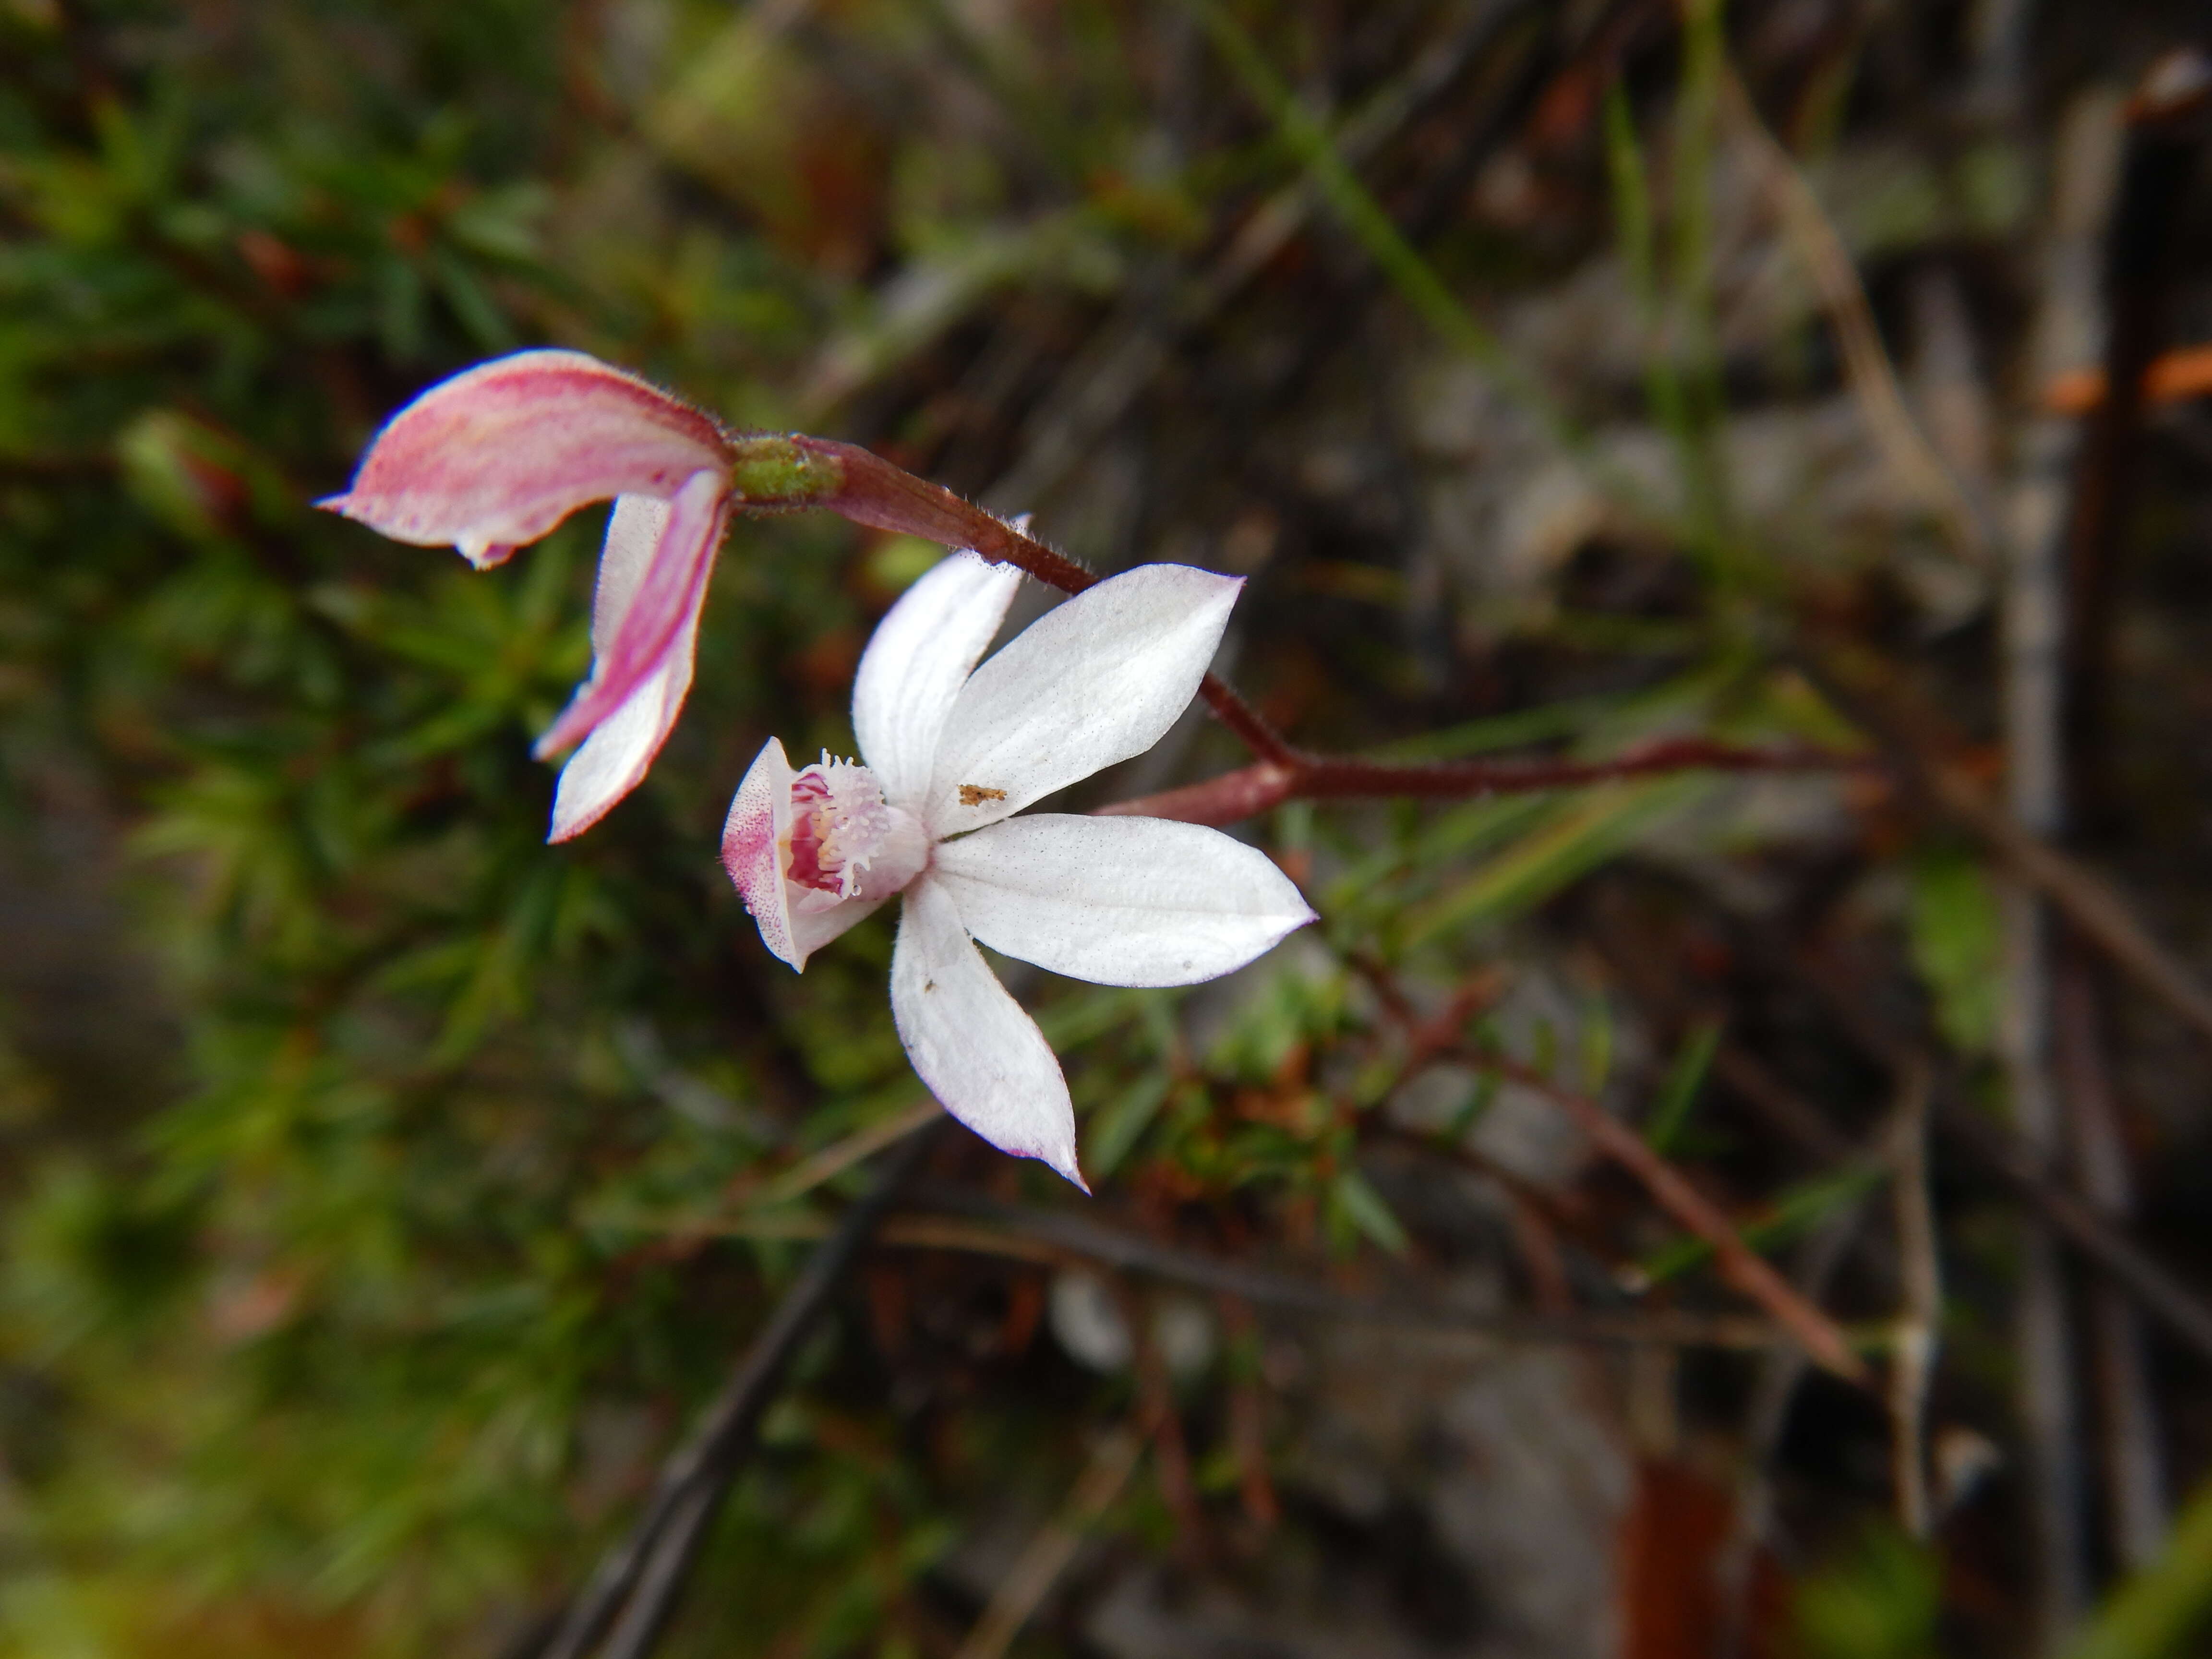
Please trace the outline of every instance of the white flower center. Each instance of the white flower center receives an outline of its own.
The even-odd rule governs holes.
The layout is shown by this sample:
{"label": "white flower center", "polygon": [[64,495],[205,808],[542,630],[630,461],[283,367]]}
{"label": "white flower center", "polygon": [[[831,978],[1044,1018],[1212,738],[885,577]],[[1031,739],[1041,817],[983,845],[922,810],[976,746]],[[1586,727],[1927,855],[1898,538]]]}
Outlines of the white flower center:
{"label": "white flower center", "polygon": [[844,898],[854,897],[860,890],[860,878],[897,838],[900,815],[886,805],[881,787],[871,769],[854,762],[835,759],[825,750],[819,763],[799,773],[792,783],[793,822],[787,878],[797,884]]}

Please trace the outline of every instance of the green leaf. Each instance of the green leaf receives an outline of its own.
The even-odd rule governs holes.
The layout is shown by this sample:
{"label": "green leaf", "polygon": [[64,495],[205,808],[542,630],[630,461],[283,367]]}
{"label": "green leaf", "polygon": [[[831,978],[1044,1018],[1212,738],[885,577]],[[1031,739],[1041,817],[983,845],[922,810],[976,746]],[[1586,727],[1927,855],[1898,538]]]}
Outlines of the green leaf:
{"label": "green leaf", "polygon": [[1139,1078],[1101,1109],[1092,1120],[1083,1159],[1088,1177],[1095,1182],[1103,1182],[1110,1177],[1153,1122],[1168,1096],[1170,1079],[1164,1072],[1152,1072]]}
{"label": "green leaf", "polygon": [[2118,1586],[2075,1644],[2066,1651],[2066,1659],[2179,1659],[2203,1653],[2208,1613],[2212,1613],[2212,1482],[2200,1486],[2178,1518],[2161,1558]]}
{"label": "green leaf", "polygon": [[1666,1152],[1673,1146],[1686,1123],[1709,1070],[1723,1031],[1720,1023],[1714,1020],[1695,1027],[1678,1053],[1660,1090],[1644,1132],[1648,1141],[1656,1152]]}
{"label": "green leaf", "polygon": [[2002,925],[1997,898],[1979,861],[1966,852],[1948,850],[1923,856],[1912,868],[1908,927],[1911,957],[1935,1002],[1937,1022],[1946,1038],[1962,1054],[1985,1054],[1994,1043],[2002,994]]}
{"label": "green leaf", "polygon": [[1884,1524],[1868,1529],[1848,1554],[1804,1579],[1796,1589],[1792,1610],[1799,1650],[1808,1659],[1931,1659],[1938,1653],[1937,1625],[1942,1603],[1940,1565],[1931,1550]]}
{"label": "green leaf", "polygon": [[1509,848],[1463,884],[1419,910],[1409,922],[1406,943],[1413,945],[1476,923],[1519,915],[1539,905],[1632,844],[1638,836],[1712,788],[1712,780],[1693,775],[1647,781],[1608,783],[1576,794],[1556,805],[1548,823]]}
{"label": "green leaf", "polygon": [[1328,1187],[1327,1202],[1331,1235],[1346,1244],[1355,1231],[1392,1255],[1403,1255],[1410,1247],[1410,1238],[1379,1194],[1357,1169],[1341,1171]]}
{"label": "green leaf", "polygon": [[[1885,1174],[1878,1168],[1863,1167],[1815,1177],[1786,1189],[1762,1219],[1738,1229],[1746,1244],[1764,1250],[1798,1237],[1880,1183]],[[1684,1238],[1655,1253],[1641,1264],[1645,1279],[1655,1284],[1678,1275],[1709,1258],[1712,1249],[1703,1239]]]}

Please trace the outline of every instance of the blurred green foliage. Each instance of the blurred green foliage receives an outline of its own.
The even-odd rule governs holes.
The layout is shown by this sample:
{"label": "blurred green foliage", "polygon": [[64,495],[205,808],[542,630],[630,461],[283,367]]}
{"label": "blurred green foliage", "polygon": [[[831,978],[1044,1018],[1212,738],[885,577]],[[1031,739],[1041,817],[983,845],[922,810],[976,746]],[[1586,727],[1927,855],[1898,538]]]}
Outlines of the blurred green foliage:
{"label": "blurred green foliage", "polygon": [[[595,228],[556,8],[385,6],[0,9],[0,714],[6,811],[25,835],[70,788],[94,787],[126,824],[138,931],[161,949],[139,988],[178,1032],[167,1060],[97,1125],[52,1117],[15,1127],[1,1348],[24,1394],[4,1423],[10,1480],[0,1642],[25,1655],[150,1650],[422,1651],[504,1607],[519,1618],[626,1487],[568,1506],[593,1418],[695,1395],[724,1358],[750,1292],[578,1223],[598,1210],[707,1204],[772,1146],[834,1133],[907,1074],[880,1006],[882,939],[823,975],[804,1014],[773,1026],[728,1009],[773,1006],[711,854],[721,800],[793,655],[866,624],[841,575],[846,538],[818,523],[748,527],[726,564],[690,715],[653,787],[580,852],[542,845],[550,776],[526,750],[583,669],[592,524],[573,525],[491,580],[313,514],[378,418],[419,386],[481,355],[562,330],[714,398],[818,328],[837,300],[755,231],[662,224],[634,240]],[[915,1496],[817,1460],[746,1496],[740,1519],[767,1579],[780,1553],[840,1562],[819,1583],[848,1583],[876,1547],[870,1506]],[[812,1120],[764,1109],[759,1075],[779,1067],[842,1102]],[[828,684],[809,708],[772,705],[805,741],[842,735]],[[927,1522],[907,1537],[890,1581],[937,1548]],[[703,38],[725,27],[703,7],[680,25]]]}
{"label": "blurred green foliage", "polygon": [[1853,1548],[1796,1587],[1793,1601],[1797,1649],[1807,1659],[1929,1659],[1939,1653],[1940,1564],[1926,1547],[1887,1527],[1864,1532]]}
{"label": "blurred green foliage", "polygon": [[[1297,7],[1138,9],[1075,0],[994,29],[937,0],[779,4],[0,0],[0,852],[15,886],[92,884],[128,981],[83,1012],[75,1074],[0,996],[0,1655],[499,1652],[572,1587],[856,1175],[846,1156],[921,1101],[884,1006],[889,921],[861,927],[795,980],[765,957],[714,857],[727,793],[764,737],[849,751],[844,697],[866,629],[938,550],[808,515],[738,524],[720,561],[689,707],[647,784],[578,843],[544,846],[552,775],[527,750],[586,667],[595,514],[485,575],[315,513],[382,417],[441,375],[516,344],[559,340],[647,373],[737,423],[848,432],[905,459],[940,455],[1018,374],[974,319],[1025,307],[1060,353],[1254,198],[1306,177],[1419,324],[1525,399],[1565,451],[1590,458],[1568,398],[1534,388],[1358,179],[1287,73],[1318,32]],[[1476,982],[1506,939],[1601,866],[1666,838],[1700,856],[1757,842],[1725,782],[1680,776],[1400,811],[1281,811],[1265,838],[1316,895],[1324,922],[1242,981],[1189,994],[1024,986],[1070,1073],[1090,1175],[1153,1214],[1194,1206],[1318,1256],[1411,1259],[1417,1231],[1361,1158],[1410,1063],[1372,994],[1377,974],[1447,990]],[[886,1390],[902,1328],[890,1292],[811,1347],[723,1523],[685,1652],[904,1655],[945,1646],[924,1583],[956,1547],[967,1494],[1065,1488],[1088,1419],[1131,1409],[1132,1380],[1055,1373],[1048,1412],[1019,1376],[1018,1297],[988,1310]],[[1639,520],[1674,533],[1707,586],[1684,615],[1560,611],[1547,623],[1571,655],[1638,664],[1594,692],[1399,740],[1401,756],[1466,756],[1543,740],[1604,751],[1660,732],[1835,742],[1849,736],[1746,618],[1766,583],[1725,477],[1708,198],[1656,199],[1626,94],[1603,104],[1591,200],[1611,197],[1638,316],[1683,349],[1650,351],[1645,393],[1675,477]],[[1869,1659],[1932,1651],[1936,1571],[1916,1546],[1875,1534],[1800,1593],[1807,1651]],[[1910,945],[1947,1037],[1978,1059],[1993,1026],[1994,906],[1978,866],[1935,854],[1912,866]],[[1632,1070],[1610,1001],[1570,968],[1561,1006],[1467,1024],[1594,1093]],[[1719,5],[1691,6],[1686,86],[1668,141],[1701,179],[1724,60]],[[1332,665],[1355,667],[1326,714],[1353,741],[1414,675],[1366,617]],[[1705,1023],[1657,1072],[1655,1145],[1721,1148],[1697,1110],[1722,1026]],[[1856,1170],[1783,1189],[1753,1239],[1778,1244],[1863,1195]],[[1156,106],[1199,105],[1200,40],[1224,52],[1208,144],[1177,151]],[[1499,1094],[1470,1079],[1426,1138],[1454,1149]],[[1399,572],[1334,560],[1346,605],[1403,598]],[[1106,1522],[1158,1543],[1180,1523],[1146,1486]],[[1692,1278],[1703,1249],[1648,1237],[1650,1273]],[[1226,1436],[1194,1449],[1209,1493],[1240,1478]],[[1542,263],[1474,239],[1464,256],[1489,275]],[[993,1159],[988,1182],[1041,1196],[1051,1178]],[[1241,1347],[1197,1388],[1246,1379],[1257,1363]],[[1236,757],[1207,730],[1184,769]]]}
{"label": "blurred green foliage", "polygon": [[[775,1222],[825,1196],[766,1179],[802,1153],[905,1109],[915,1096],[881,996],[888,929],[866,928],[796,985],[764,962],[713,857],[722,803],[762,735],[846,748],[844,680],[871,616],[927,563],[927,550],[804,520],[741,525],[721,564],[686,718],[647,788],[581,844],[543,846],[551,775],[526,750],[583,669],[594,523],[577,521],[490,577],[314,514],[379,419],[421,386],[483,355],[550,336],[644,368],[737,420],[788,421],[923,347],[981,295],[1008,283],[1099,289],[1133,250],[1191,234],[1183,183],[1122,176],[1138,115],[1112,63],[1091,56],[1108,11],[1073,9],[1056,44],[1065,109],[1034,98],[1035,64],[977,65],[1048,134],[1024,180],[988,149],[870,120],[762,21],[707,5],[637,10],[660,81],[620,88],[640,125],[612,112],[621,55],[550,4],[67,7],[19,2],[0,10],[0,805],[24,837],[84,791],[132,877],[127,932],[158,947],[136,988],[174,1038],[94,1125],[33,1111],[12,1133],[0,1348],[21,1395],[0,1417],[9,1470],[0,1647],[11,1653],[415,1651],[528,1621],[575,1571],[759,1305],[761,1282],[685,1233],[739,1206],[769,1289],[793,1258]],[[1191,1194],[1262,1185],[1311,1211],[1335,1247],[1405,1248],[1405,1232],[1352,1160],[1353,1127],[1304,1079],[1311,1051],[1345,1027],[1345,975],[1285,975],[1194,1056],[1158,995],[1048,997],[1101,1178],[1142,1159]],[[836,1407],[834,1344],[775,1420],[771,1457],[741,1491],[720,1548],[744,1641],[827,1653],[893,1640],[890,1608],[946,1547],[949,1522],[876,1406]],[[1619,839],[1608,813],[1525,840],[1510,887],[1449,897],[1429,933],[1550,890]],[[950,20],[885,5],[847,21],[892,72],[927,75]],[[1550,819],[1520,805],[1394,851],[1400,881]],[[862,283],[889,235],[917,277],[887,301]],[[1015,234],[1000,224],[1009,196],[1045,190],[1066,202]]]}

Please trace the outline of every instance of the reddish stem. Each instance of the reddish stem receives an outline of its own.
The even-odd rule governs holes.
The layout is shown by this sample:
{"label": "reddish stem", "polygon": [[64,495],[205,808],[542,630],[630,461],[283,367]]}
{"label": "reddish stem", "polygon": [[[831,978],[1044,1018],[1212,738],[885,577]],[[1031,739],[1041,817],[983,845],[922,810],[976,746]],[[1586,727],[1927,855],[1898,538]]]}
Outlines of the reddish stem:
{"label": "reddish stem", "polygon": [[799,449],[832,459],[842,468],[842,485],[811,503],[834,510],[854,522],[973,550],[994,562],[1012,563],[1044,582],[1070,594],[1079,593],[1101,580],[1078,564],[942,487],[921,478],[860,447],[836,441],[796,434],[792,441]]}
{"label": "reddish stem", "polygon": [[1745,1243],[1726,1214],[1635,1131],[1592,1100],[1557,1085],[1539,1071],[1486,1050],[1462,1048],[1455,1056],[1472,1066],[1486,1069],[1547,1097],[1570,1116],[1601,1153],[1626,1169],[1662,1208],[1712,1249],[1721,1276],[1790,1331],[1811,1358],[1837,1376],[1865,1387],[1869,1372],[1838,1326]]}
{"label": "reddish stem", "polygon": [[1378,961],[1355,955],[1352,963],[1375,992],[1388,1012],[1431,1057],[1448,1056],[1469,1066],[1491,1072],[1547,1097],[1567,1115],[1599,1152],[1630,1173],[1663,1211],[1712,1249],[1720,1273],[1735,1289],[1758,1303],[1796,1340],[1812,1359],[1841,1378],[1864,1387],[1869,1380],[1867,1369],[1837,1325],[1744,1242],[1726,1214],[1638,1132],[1593,1100],[1554,1083],[1545,1073],[1486,1048],[1439,1041],[1449,1029],[1441,1023],[1464,1007],[1470,1012],[1480,1002],[1454,1000],[1437,1021],[1423,1022],[1389,968]]}
{"label": "reddish stem", "polygon": [[[1692,769],[1733,771],[1829,770],[1871,763],[1857,757],[1811,749],[1753,750],[1694,738],[1663,740],[1611,761],[1480,761],[1402,764],[1311,753],[1296,748],[1223,680],[1208,673],[1199,691],[1214,714],[1256,756],[1258,763],[1200,784],[1100,809],[1106,814],[1150,816],[1218,826],[1251,817],[1290,799],[1409,797],[1449,799],[1565,787],[1613,779]],[[797,448],[834,462],[840,478],[834,489],[810,496],[807,504],[828,507],[856,523],[971,550],[994,562],[1014,564],[1039,580],[1073,595],[1101,580],[1073,561],[942,487],[922,479],[863,448],[842,441],[796,434],[790,441]]]}
{"label": "reddish stem", "polygon": [[1404,797],[1455,799],[1565,788],[1620,779],[1697,769],[1741,773],[1839,770],[1873,764],[1868,758],[1810,748],[1753,749],[1686,738],[1662,740],[1606,761],[1515,759],[1407,765],[1290,751],[1285,755],[1182,787],[1099,808],[1098,814],[1154,817],[1221,827],[1291,800]]}

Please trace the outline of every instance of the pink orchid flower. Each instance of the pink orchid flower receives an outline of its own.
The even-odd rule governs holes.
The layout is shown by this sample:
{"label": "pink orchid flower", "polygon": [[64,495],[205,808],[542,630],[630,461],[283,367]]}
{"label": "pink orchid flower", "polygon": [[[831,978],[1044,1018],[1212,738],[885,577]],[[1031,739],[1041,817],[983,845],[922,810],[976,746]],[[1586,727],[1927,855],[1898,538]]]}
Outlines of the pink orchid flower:
{"label": "pink orchid flower", "polygon": [[975,943],[1079,980],[1132,988],[1193,984],[1241,968],[1315,917],[1296,886],[1262,854],[1212,828],[1152,818],[1014,813],[1039,799],[1155,744],[1196,692],[1242,583],[1186,566],[1146,565],[1100,583],[1048,612],[978,668],[1021,580],[1018,571],[961,551],[933,568],[888,612],[860,659],[852,705],[860,762],[830,759],[794,772],[779,740],[768,741],[739,787],[725,828],[721,857],[771,951],[794,968],[896,894],[903,898],[890,980],[894,1021],[916,1073],[948,1111],[1006,1152],[1038,1158],[1080,1187],[1072,1103],[1063,1073],[1040,1030],[994,977]]}
{"label": "pink orchid flower", "polygon": [[541,759],[579,744],[559,777],[549,840],[562,842],[587,830],[642,780],[677,719],[690,683],[700,611],[733,501],[730,441],[713,418],[640,380],[575,351],[525,350],[477,367],[432,387],[394,416],[371,442],[348,492],[318,503],[398,540],[429,546],[451,543],[478,569],[500,564],[520,545],[541,538],[578,507],[613,499],[593,604],[592,673],[534,749]]}

